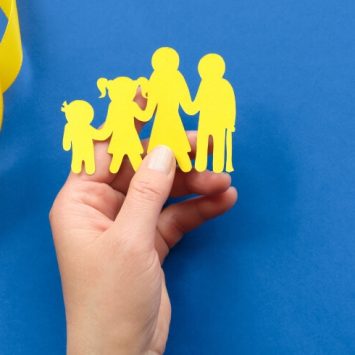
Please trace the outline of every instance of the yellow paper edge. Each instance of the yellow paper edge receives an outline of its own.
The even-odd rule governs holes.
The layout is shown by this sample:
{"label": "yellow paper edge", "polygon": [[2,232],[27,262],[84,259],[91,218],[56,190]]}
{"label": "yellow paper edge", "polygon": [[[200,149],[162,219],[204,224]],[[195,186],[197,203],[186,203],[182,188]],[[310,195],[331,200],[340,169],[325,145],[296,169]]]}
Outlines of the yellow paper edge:
{"label": "yellow paper edge", "polygon": [[21,41],[20,31],[17,8],[15,0],[0,0],[0,6],[8,20],[4,35],[0,44],[0,130],[2,126],[4,106],[3,99],[3,95],[8,88],[13,84],[20,70],[22,64],[23,56]]}

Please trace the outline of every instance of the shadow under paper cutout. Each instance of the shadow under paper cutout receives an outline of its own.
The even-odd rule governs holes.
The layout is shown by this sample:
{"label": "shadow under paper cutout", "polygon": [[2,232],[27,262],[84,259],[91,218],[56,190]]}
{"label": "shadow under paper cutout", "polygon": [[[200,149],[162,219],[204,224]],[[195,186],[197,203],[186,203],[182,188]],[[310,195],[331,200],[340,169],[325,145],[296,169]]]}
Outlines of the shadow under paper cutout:
{"label": "shadow under paper cutout", "polygon": [[[217,173],[224,171],[230,172],[234,171],[232,159],[232,135],[235,131],[236,111],[236,99],[232,85],[224,77],[226,65],[223,58],[219,54],[211,53],[202,57],[198,66],[201,82],[196,97],[192,100],[189,88],[183,75],[179,70],[180,55],[171,47],[162,47],[155,51],[152,57],[153,72],[149,79],[141,77],[136,80],[126,77],[120,77],[110,80],[103,78],[98,79],[97,85],[103,99],[107,93],[110,101],[105,122],[102,128],[97,130],[90,125],[94,116],[94,110],[88,102],[81,100],[76,100],[68,104],[64,102],[62,109],[68,121],[64,132],[63,150],[72,150],[72,172],[80,173],[84,164],[86,173],[90,175],[95,172],[94,140],[101,141],[111,138],[108,151],[112,156],[110,172],[115,173],[119,171],[123,159],[126,155],[135,171],[139,168],[144,150],[138,133],[135,126],[135,119],[145,123],[154,118],[148,146],[148,153],[159,145],[166,145],[173,151],[180,169],[185,173],[193,169],[189,153],[191,149],[179,111],[180,107],[190,117],[199,113],[195,169],[201,172],[207,169],[208,149],[208,139],[213,138],[213,171]],[[146,109],[142,110],[134,100],[138,87],[147,101]]]}

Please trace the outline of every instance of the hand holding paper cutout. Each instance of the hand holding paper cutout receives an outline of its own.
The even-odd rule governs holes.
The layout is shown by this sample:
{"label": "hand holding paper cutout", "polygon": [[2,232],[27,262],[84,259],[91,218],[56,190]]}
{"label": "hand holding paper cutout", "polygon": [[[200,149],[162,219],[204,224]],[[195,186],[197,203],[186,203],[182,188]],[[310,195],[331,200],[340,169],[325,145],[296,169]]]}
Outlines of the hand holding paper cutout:
{"label": "hand holding paper cutout", "polygon": [[[215,174],[209,171],[202,173],[191,172],[187,174],[175,170],[175,159],[167,147],[157,147],[144,160],[135,175],[129,164],[124,163],[119,173],[115,175],[109,173],[110,156],[107,152],[108,142],[95,142],[97,170],[93,176],[70,174],[51,209],[50,218],[63,287],[67,324],[67,355],[88,354],[163,354],[169,331],[171,307],[164,276],[164,270],[161,266],[170,249],[188,232],[210,219],[222,214],[233,206],[237,197],[236,189],[230,187],[231,179],[227,174]],[[196,132],[189,132],[188,137],[194,156],[196,148]],[[179,202],[164,206],[168,196],[180,197]],[[188,198],[190,194],[201,195]]]}

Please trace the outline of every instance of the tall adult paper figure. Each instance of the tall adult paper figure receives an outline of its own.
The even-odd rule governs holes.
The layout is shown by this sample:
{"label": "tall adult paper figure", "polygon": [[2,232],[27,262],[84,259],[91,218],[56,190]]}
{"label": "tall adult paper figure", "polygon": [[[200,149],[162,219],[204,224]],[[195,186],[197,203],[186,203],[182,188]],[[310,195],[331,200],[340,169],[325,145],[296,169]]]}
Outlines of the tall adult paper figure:
{"label": "tall adult paper figure", "polygon": [[226,149],[226,171],[231,172],[234,170],[232,162],[232,134],[235,130],[236,110],[236,99],[232,85],[224,78],[225,68],[225,63],[222,57],[217,54],[211,53],[202,57],[199,63],[198,70],[201,78],[201,82],[190,112],[192,115],[200,111],[197,139],[197,151],[195,163],[195,167],[197,171],[203,171],[207,169],[208,146],[208,141],[209,137],[213,137],[213,171],[217,173],[224,171],[225,161],[225,147]]}
{"label": "tall adult paper figure", "polygon": [[162,47],[155,51],[152,57],[152,66],[154,70],[146,87],[143,87],[143,93],[147,94],[148,100],[146,110],[148,116],[153,115],[155,110],[155,117],[148,147],[148,153],[158,145],[165,145],[171,148],[175,155],[179,166],[182,171],[187,172],[191,170],[192,166],[188,153],[192,151],[179,113],[179,106],[187,112],[192,103],[189,89],[183,76],[178,69],[179,67],[179,55],[174,49],[167,47]]}

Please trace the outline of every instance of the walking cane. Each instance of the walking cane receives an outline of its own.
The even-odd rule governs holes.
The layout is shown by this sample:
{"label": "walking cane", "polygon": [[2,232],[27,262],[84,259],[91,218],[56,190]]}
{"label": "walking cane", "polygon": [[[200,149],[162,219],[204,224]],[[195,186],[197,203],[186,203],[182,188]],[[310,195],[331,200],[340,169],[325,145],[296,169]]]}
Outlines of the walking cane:
{"label": "walking cane", "polygon": [[232,158],[232,137],[233,131],[229,129],[227,129],[226,134],[226,171],[229,172],[233,172],[234,170]]}

